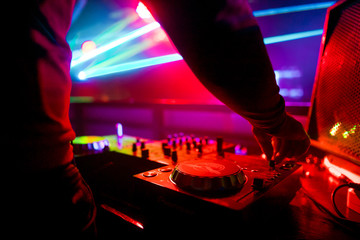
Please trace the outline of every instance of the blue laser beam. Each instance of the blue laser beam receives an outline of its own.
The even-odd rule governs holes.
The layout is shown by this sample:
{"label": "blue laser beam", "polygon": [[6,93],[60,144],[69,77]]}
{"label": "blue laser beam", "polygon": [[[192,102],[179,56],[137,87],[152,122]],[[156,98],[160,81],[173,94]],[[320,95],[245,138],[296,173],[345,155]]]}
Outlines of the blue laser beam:
{"label": "blue laser beam", "polygon": [[78,74],[79,79],[84,80],[91,77],[95,77],[100,76],[127,71],[142,68],[161,64],[175,61],[182,60],[183,59],[181,55],[179,54],[170,54],[168,55],[167,55],[156,57],[149,58],[131,62],[105,67],[97,69],[90,69],[82,71]]}
{"label": "blue laser beam", "polygon": [[256,17],[261,17],[288,13],[306,11],[327,8],[333,5],[337,1],[331,1],[327,2],[324,2],[307,4],[292,6],[278,8],[274,8],[262,10],[253,11],[253,15]]}
{"label": "blue laser beam", "polygon": [[264,38],[264,43],[267,44],[271,44],[288,41],[300,39],[310,37],[322,35],[323,31],[323,29],[319,29],[315,30],[307,31],[295,33],[282,35]]}
{"label": "blue laser beam", "polygon": [[153,22],[151,23],[133,31],[124,36],[113,41],[94,50],[85,54],[80,57],[71,61],[71,67],[73,67],[77,65],[87,61],[94,58],[99,55],[112,49],[124,43],[134,39],[154,30],[160,27],[160,24],[157,22]]}

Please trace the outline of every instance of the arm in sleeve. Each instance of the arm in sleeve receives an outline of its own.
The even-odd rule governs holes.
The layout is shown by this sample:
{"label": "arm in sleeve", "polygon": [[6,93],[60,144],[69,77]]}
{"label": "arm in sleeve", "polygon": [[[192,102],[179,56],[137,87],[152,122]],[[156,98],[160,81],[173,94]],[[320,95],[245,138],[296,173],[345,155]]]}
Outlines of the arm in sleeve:
{"label": "arm in sleeve", "polygon": [[148,0],[147,4],[156,18],[168,34],[181,55],[197,77],[210,92],[235,112],[247,119],[253,126],[271,132],[285,121],[285,102],[279,93],[279,89],[276,83],[273,69],[267,53],[259,27],[246,0],[195,1],[191,0],[174,1]]}
{"label": "arm in sleeve", "polygon": [[190,0],[173,1],[163,0],[146,0],[147,5],[170,37],[177,49],[196,76],[211,93],[234,111],[249,121],[252,125],[255,138],[268,159],[282,160],[286,157],[297,157],[303,155],[310,145],[310,141],[301,124],[285,112],[285,101],[279,93],[279,88],[276,83],[274,72],[264,44],[261,32],[247,0],[220,0],[212,1]]}

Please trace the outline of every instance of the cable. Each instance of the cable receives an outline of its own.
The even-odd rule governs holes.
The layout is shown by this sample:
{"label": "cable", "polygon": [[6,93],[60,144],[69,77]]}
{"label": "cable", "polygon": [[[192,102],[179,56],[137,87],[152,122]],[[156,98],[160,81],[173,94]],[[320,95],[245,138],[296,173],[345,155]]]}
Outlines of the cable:
{"label": "cable", "polygon": [[360,223],[347,218],[340,217],[325,207],[321,204],[309,194],[305,188],[301,188],[306,197],[307,196],[309,200],[311,200],[318,209],[322,212],[329,215],[331,218],[328,219],[331,220],[335,223],[347,230],[353,233],[358,234],[360,233]]}
{"label": "cable", "polygon": [[340,191],[340,189],[345,187],[349,187],[349,185],[347,184],[343,184],[339,186],[334,189],[331,195],[332,204],[334,209],[338,215],[342,218],[346,218],[341,212],[338,208],[336,204],[335,197],[336,194],[339,189]]}
{"label": "cable", "polygon": [[334,189],[331,195],[332,204],[334,209],[338,215],[342,218],[346,219],[346,218],[341,212],[338,208],[336,204],[335,197],[336,193],[342,188],[346,187],[351,188],[353,188],[357,190],[360,190],[360,184],[354,183],[347,183],[339,186]]}

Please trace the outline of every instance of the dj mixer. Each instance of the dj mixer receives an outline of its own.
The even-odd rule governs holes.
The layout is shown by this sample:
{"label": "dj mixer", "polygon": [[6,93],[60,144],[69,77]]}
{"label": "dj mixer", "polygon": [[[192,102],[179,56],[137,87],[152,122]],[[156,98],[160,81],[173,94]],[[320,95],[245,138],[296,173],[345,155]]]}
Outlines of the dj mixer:
{"label": "dj mixer", "polygon": [[182,134],[175,134],[163,140],[153,140],[130,136],[78,137],[73,144],[77,163],[80,170],[91,187],[100,209],[126,220],[144,231],[152,232],[173,226],[182,226],[189,231],[202,229],[214,225],[222,229],[233,230],[259,220],[259,215],[263,216],[272,214],[280,209],[291,200],[300,186],[299,178],[301,171],[301,165],[292,161],[286,161],[278,165],[270,166],[268,161],[264,160],[260,155],[246,155],[246,150],[234,151],[240,148],[232,143],[226,142],[220,137],[213,139],[205,137],[186,136]]}

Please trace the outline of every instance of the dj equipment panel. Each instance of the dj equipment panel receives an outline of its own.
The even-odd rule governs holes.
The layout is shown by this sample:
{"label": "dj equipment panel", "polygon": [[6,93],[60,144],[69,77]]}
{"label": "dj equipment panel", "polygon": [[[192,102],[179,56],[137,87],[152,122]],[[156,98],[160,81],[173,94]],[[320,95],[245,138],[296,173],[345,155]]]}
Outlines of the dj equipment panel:
{"label": "dj equipment panel", "polygon": [[152,140],[129,136],[79,137],[73,142],[77,165],[93,190],[97,202],[101,210],[119,216],[126,216],[142,226],[142,231],[151,232],[177,225],[184,226],[187,230],[182,232],[204,229],[215,225],[218,230],[237,231],[252,222],[259,222],[259,215],[268,216],[272,213],[281,211],[281,207],[292,199],[300,186],[299,177],[302,169],[300,165],[292,161],[285,161],[277,166],[271,165],[259,155],[246,155],[245,149],[225,141],[220,137],[216,139],[201,138],[179,134],[160,141]]}
{"label": "dj equipment panel", "polygon": [[[256,157],[238,156],[227,152],[223,158],[216,155],[211,155],[204,157],[205,160],[188,161],[175,167],[167,166],[137,174],[134,176],[140,179],[156,185],[194,197],[234,210],[241,210],[245,208],[250,204],[263,197],[276,191],[274,187],[277,185],[281,186],[286,178],[293,174],[296,176],[297,171],[300,166],[293,162],[287,162],[274,169],[270,169],[267,163],[263,159]],[[282,198],[289,198],[295,193],[299,186],[293,184],[286,195],[281,195]],[[209,177],[213,172],[214,176]],[[181,174],[186,175],[181,177]]]}

